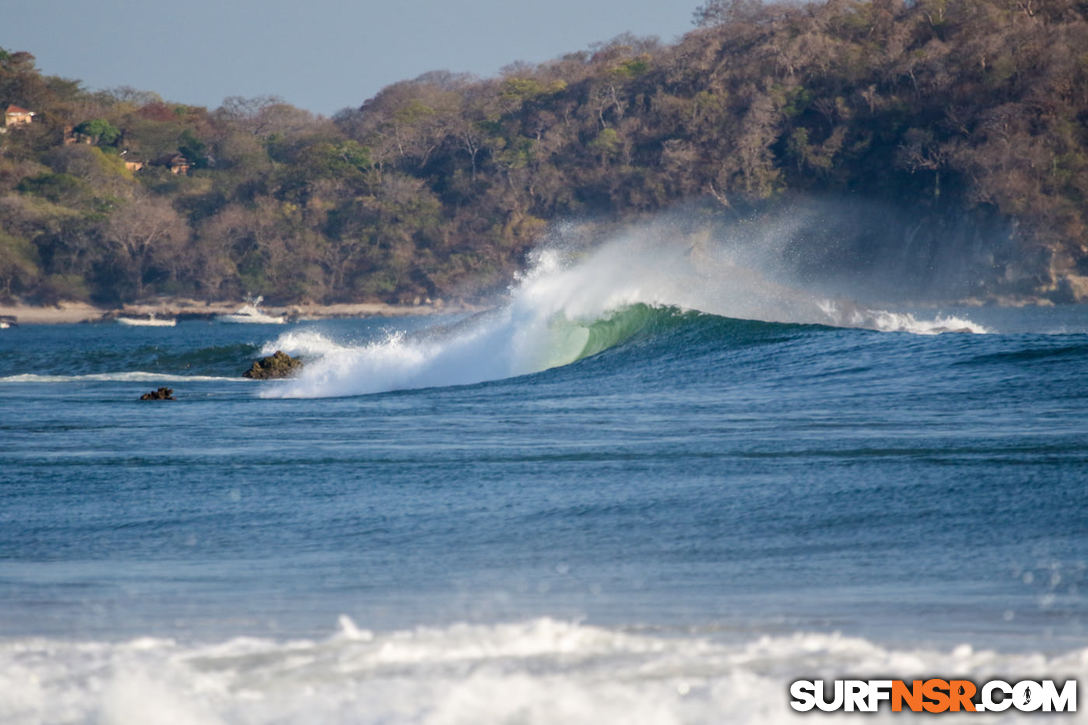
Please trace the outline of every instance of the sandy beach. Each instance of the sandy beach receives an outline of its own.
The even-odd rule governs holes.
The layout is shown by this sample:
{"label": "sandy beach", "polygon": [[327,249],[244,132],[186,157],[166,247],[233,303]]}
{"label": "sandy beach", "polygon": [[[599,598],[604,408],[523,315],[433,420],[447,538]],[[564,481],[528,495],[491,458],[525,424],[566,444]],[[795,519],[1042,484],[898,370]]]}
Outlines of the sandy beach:
{"label": "sandy beach", "polygon": [[[118,308],[100,307],[82,302],[64,302],[51,306],[37,306],[14,304],[0,304],[0,317],[14,317],[18,324],[61,324],[107,322],[121,316],[145,316],[151,314],[161,318],[200,318],[236,312],[243,302],[239,301],[211,302],[174,298],[138,304],[128,304]],[[381,303],[343,303],[330,305],[300,304],[281,306],[263,305],[261,309],[271,315],[286,315],[290,319],[317,319],[382,316],[426,315],[444,312],[475,311],[479,308],[464,304],[443,304],[393,305]]]}

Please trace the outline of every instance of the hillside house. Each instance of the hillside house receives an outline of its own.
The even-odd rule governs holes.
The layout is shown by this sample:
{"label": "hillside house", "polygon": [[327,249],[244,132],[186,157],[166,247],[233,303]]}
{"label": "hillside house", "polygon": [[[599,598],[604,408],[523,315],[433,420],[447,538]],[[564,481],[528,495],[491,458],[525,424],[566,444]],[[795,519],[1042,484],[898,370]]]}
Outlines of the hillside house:
{"label": "hillside house", "polygon": [[5,130],[11,128],[30,124],[33,118],[36,114],[32,111],[15,105],[9,105],[6,109],[4,115],[4,126]]}
{"label": "hillside house", "polygon": [[164,166],[170,170],[174,175],[188,175],[191,165],[188,159],[182,153],[174,153],[160,158],[155,164]]}
{"label": "hillside house", "polygon": [[146,166],[144,162],[129,155],[129,151],[126,149],[119,154],[126,168],[130,171],[135,172],[140,170]]}

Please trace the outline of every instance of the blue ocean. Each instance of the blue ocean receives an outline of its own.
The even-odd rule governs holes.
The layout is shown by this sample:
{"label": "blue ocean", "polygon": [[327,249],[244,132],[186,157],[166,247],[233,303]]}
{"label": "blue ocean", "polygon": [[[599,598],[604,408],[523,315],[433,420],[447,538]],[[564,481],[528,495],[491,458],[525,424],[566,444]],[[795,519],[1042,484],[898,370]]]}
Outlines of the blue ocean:
{"label": "blue ocean", "polygon": [[[1085,677],[1088,673],[1088,310],[1081,306],[940,308],[912,303],[879,306],[798,289],[696,249],[663,256],[615,245],[587,255],[544,254],[492,309],[476,313],[243,325],[184,319],[171,329],[111,324],[22,326],[0,331],[0,723],[765,723],[791,720],[787,683],[802,676]],[[240,377],[253,359],[280,350],[304,359],[298,378],[257,382]],[[177,401],[140,402],[139,395],[159,386],[173,387]]]}

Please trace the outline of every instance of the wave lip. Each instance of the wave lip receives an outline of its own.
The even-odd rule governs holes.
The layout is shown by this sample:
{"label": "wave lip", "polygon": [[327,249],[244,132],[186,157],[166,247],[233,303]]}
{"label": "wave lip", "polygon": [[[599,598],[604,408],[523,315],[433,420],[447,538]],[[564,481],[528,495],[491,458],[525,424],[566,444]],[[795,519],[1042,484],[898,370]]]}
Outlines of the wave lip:
{"label": "wave lip", "polygon": [[[1088,648],[1054,656],[1036,652],[1008,654],[961,645],[950,650],[890,648],[859,637],[801,632],[772,636],[751,636],[724,641],[699,633],[643,633],[544,618],[517,622],[372,632],[341,616],[339,631],[326,639],[285,641],[243,637],[200,646],[147,637],[119,643],[23,639],[0,642],[0,722],[340,723],[499,722],[548,723],[806,722],[809,717],[788,708],[787,683],[819,673],[832,677],[855,673],[876,673],[906,678],[951,673],[977,681],[1012,672],[1021,677],[1088,675]],[[877,722],[895,722],[898,714],[882,711],[874,716]]]}

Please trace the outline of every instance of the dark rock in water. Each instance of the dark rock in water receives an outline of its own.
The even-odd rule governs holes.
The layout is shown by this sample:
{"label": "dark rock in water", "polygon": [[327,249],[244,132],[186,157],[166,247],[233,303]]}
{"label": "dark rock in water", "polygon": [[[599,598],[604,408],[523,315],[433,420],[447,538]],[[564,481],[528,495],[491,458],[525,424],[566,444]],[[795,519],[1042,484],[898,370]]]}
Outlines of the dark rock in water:
{"label": "dark rock in water", "polygon": [[255,361],[250,369],[243,373],[243,377],[255,379],[266,379],[285,378],[297,373],[303,367],[303,362],[299,359],[291,357],[281,351],[276,351],[273,355],[265,357]]}
{"label": "dark rock in water", "polygon": [[143,394],[140,398],[140,400],[176,400],[173,394],[173,390],[166,387],[161,387],[156,390]]}

